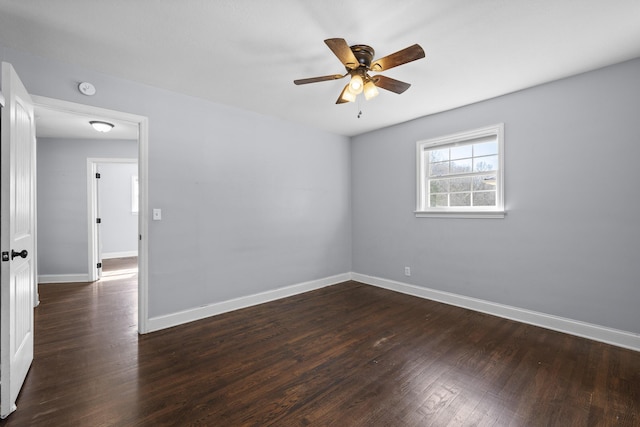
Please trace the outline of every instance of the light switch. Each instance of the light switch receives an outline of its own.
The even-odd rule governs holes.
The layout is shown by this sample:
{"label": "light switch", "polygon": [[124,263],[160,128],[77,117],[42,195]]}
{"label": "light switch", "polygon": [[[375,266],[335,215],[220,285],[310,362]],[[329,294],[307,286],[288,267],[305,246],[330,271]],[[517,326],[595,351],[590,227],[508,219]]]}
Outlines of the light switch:
{"label": "light switch", "polygon": [[161,209],[157,208],[155,208],[154,207],[152,217],[153,215],[153,220],[158,221],[162,219],[162,216]]}

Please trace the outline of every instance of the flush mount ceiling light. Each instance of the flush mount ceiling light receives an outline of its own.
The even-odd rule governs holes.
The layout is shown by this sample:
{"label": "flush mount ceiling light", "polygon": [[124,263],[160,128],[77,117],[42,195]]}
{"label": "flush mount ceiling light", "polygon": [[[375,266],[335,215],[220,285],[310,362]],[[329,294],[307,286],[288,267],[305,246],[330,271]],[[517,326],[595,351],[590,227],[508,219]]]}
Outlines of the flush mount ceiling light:
{"label": "flush mount ceiling light", "polygon": [[96,131],[105,133],[110,131],[114,128],[114,124],[108,122],[100,121],[89,121],[90,124]]}
{"label": "flush mount ceiling light", "polygon": [[350,81],[343,89],[336,103],[340,104],[355,101],[358,94],[364,93],[364,97],[368,100],[378,95],[378,87],[400,95],[409,88],[410,84],[381,75],[370,76],[368,72],[381,72],[425,57],[424,49],[416,44],[374,61],[374,49],[367,45],[357,45],[349,46],[345,40],[340,38],[326,39],[325,43],[345,66],[346,74],[338,74],[302,79],[294,80],[295,85],[300,85],[344,78],[350,75]]}

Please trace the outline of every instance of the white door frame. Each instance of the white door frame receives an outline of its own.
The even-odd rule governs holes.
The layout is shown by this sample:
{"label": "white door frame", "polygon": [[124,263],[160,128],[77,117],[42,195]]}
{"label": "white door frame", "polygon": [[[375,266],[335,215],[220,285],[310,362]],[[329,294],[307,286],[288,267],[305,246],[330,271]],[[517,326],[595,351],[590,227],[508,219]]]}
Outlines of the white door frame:
{"label": "white door frame", "polygon": [[88,280],[92,282],[99,279],[97,264],[102,258],[98,246],[98,226],[96,222],[99,213],[96,209],[98,205],[98,194],[96,190],[97,184],[96,174],[98,164],[110,163],[115,164],[134,164],[138,163],[138,159],[132,158],[87,158],[87,190],[88,238],[88,266],[89,276]]}
{"label": "white door frame", "polygon": [[149,143],[148,126],[148,117],[112,110],[45,97],[33,95],[32,98],[35,106],[79,115],[103,117],[107,119],[127,121],[138,125],[138,161],[139,195],[138,231],[139,235],[138,248],[138,333],[143,334],[148,332],[148,147]]}

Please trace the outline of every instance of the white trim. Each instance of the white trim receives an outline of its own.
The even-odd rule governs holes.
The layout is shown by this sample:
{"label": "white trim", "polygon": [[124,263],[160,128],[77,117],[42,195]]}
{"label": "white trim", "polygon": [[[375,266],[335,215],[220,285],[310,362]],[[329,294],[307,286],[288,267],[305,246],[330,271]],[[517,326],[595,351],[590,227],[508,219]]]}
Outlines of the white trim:
{"label": "white trim", "polygon": [[139,159],[133,158],[97,158],[89,157],[87,160],[87,196],[88,252],[88,261],[89,281],[94,281],[100,279],[97,264],[105,257],[96,241],[98,234],[98,226],[95,220],[99,214],[97,210],[98,203],[97,202],[98,195],[97,190],[98,183],[95,177],[99,164],[137,164]]}
{"label": "white trim", "polygon": [[472,310],[585,338],[640,352],[640,334],[615,329],[502,304],[390,280],[351,272],[285,287],[260,293],[182,311],[149,319],[147,333],[172,327],[224,313],[288,297],[351,280],[401,293]]}
{"label": "white trim", "polygon": [[38,275],[38,284],[68,283],[77,283],[81,282],[85,283],[90,282],[88,274],[52,274],[48,275]]}
{"label": "white trim", "polygon": [[36,95],[32,95],[32,99],[35,106],[82,115],[96,115],[106,118],[137,123],[138,127],[138,159],[139,193],[140,201],[139,205],[138,226],[139,239],[138,246],[138,332],[142,334],[147,332],[148,312],[148,275],[148,190],[148,148],[149,144],[148,117],[81,104]]}
{"label": "white trim", "polygon": [[111,252],[102,253],[102,259],[126,258],[131,257],[137,257],[139,251],[135,250],[133,251]]}
{"label": "white trim", "polygon": [[149,124],[148,118],[142,117],[138,123],[139,132],[138,139],[138,146],[139,150],[138,157],[139,199],[138,232],[139,234],[138,249],[138,332],[141,334],[148,332],[148,294],[149,282],[148,261],[149,257],[148,248],[149,237],[148,228],[148,181],[149,159],[148,155],[149,143],[149,132],[148,128]]}
{"label": "white trim", "polygon": [[584,322],[492,302],[428,288],[352,272],[352,280],[390,290],[418,297],[464,308],[545,328],[633,350],[640,351],[640,334],[633,333]]}
{"label": "white trim", "polygon": [[131,215],[138,215],[139,207],[138,209],[139,199],[139,192],[138,175],[131,175]]}
{"label": "white trim", "polygon": [[[504,218],[504,131],[504,122],[489,126],[425,140],[416,141],[416,217],[461,218]],[[474,140],[490,136],[495,136],[498,144],[498,154],[499,168],[496,174],[497,180],[496,207],[475,206],[466,208],[450,207],[429,208],[425,199],[427,195],[423,187],[427,185],[427,172],[425,168],[425,150],[431,149],[441,146],[451,146],[459,143],[472,144]],[[464,176],[474,175],[465,173]],[[452,176],[447,175],[443,178]]]}
{"label": "white trim", "polygon": [[488,211],[484,212],[482,211],[462,212],[448,211],[444,212],[426,211],[415,211],[415,216],[419,218],[425,217],[438,218],[504,218],[506,213],[503,211]]}
{"label": "white trim", "polygon": [[207,305],[170,314],[161,316],[153,317],[149,319],[147,332],[151,332],[206,318],[228,312],[264,303],[288,297],[329,286],[347,281],[351,279],[351,273],[346,273],[306,282],[305,282],[247,296]]}
{"label": "white trim", "polygon": [[148,228],[148,176],[149,164],[148,155],[149,141],[148,118],[142,117],[138,123],[139,130],[138,141],[139,152],[138,157],[139,197],[138,228],[139,237],[138,247],[138,333],[143,334],[148,332],[148,294],[149,282],[148,261],[149,257],[148,248],[149,237]]}
{"label": "white trim", "polygon": [[0,107],[4,107],[5,105],[5,98],[1,90],[0,93]]}
{"label": "white trim", "polygon": [[95,242],[97,226],[95,220],[97,216],[96,197],[96,192],[97,182],[94,177],[97,171],[97,164],[92,162],[87,159],[87,219],[87,241],[88,245],[87,249],[88,257],[88,265],[87,265],[89,281],[96,281],[99,277],[98,271],[96,264],[99,257],[97,246]]}

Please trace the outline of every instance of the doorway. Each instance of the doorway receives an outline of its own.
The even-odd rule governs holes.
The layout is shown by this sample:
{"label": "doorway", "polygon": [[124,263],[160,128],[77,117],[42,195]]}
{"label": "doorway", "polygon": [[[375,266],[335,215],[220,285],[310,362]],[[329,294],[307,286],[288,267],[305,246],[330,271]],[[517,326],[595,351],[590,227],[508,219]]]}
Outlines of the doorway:
{"label": "doorway", "polygon": [[[134,127],[138,149],[138,166],[137,170],[138,192],[138,240],[137,244],[138,262],[138,332],[142,334],[147,332],[148,306],[148,238],[147,234],[148,226],[147,216],[148,208],[147,198],[148,190],[148,119],[142,116],[49,98],[38,96],[32,96],[36,113],[36,128],[38,128],[39,118],[39,112],[59,114],[61,119],[56,121],[58,123],[63,122],[62,117],[70,120],[69,126],[80,126],[89,127],[88,122],[95,119],[121,124],[122,128]],[[89,251],[89,262],[87,275],[88,281],[96,280],[95,273],[95,252]],[[92,197],[90,185],[86,193],[88,205]],[[93,234],[89,226],[87,240],[92,240]]]}
{"label": "doorway", "polygon": [[100,280],[103,270],[104,259],[138,257],[138,237],[139,193],[138,158],[87,158],[87,175],[88,203],[87,207],[88,239],[88,257],[89,281]]}

